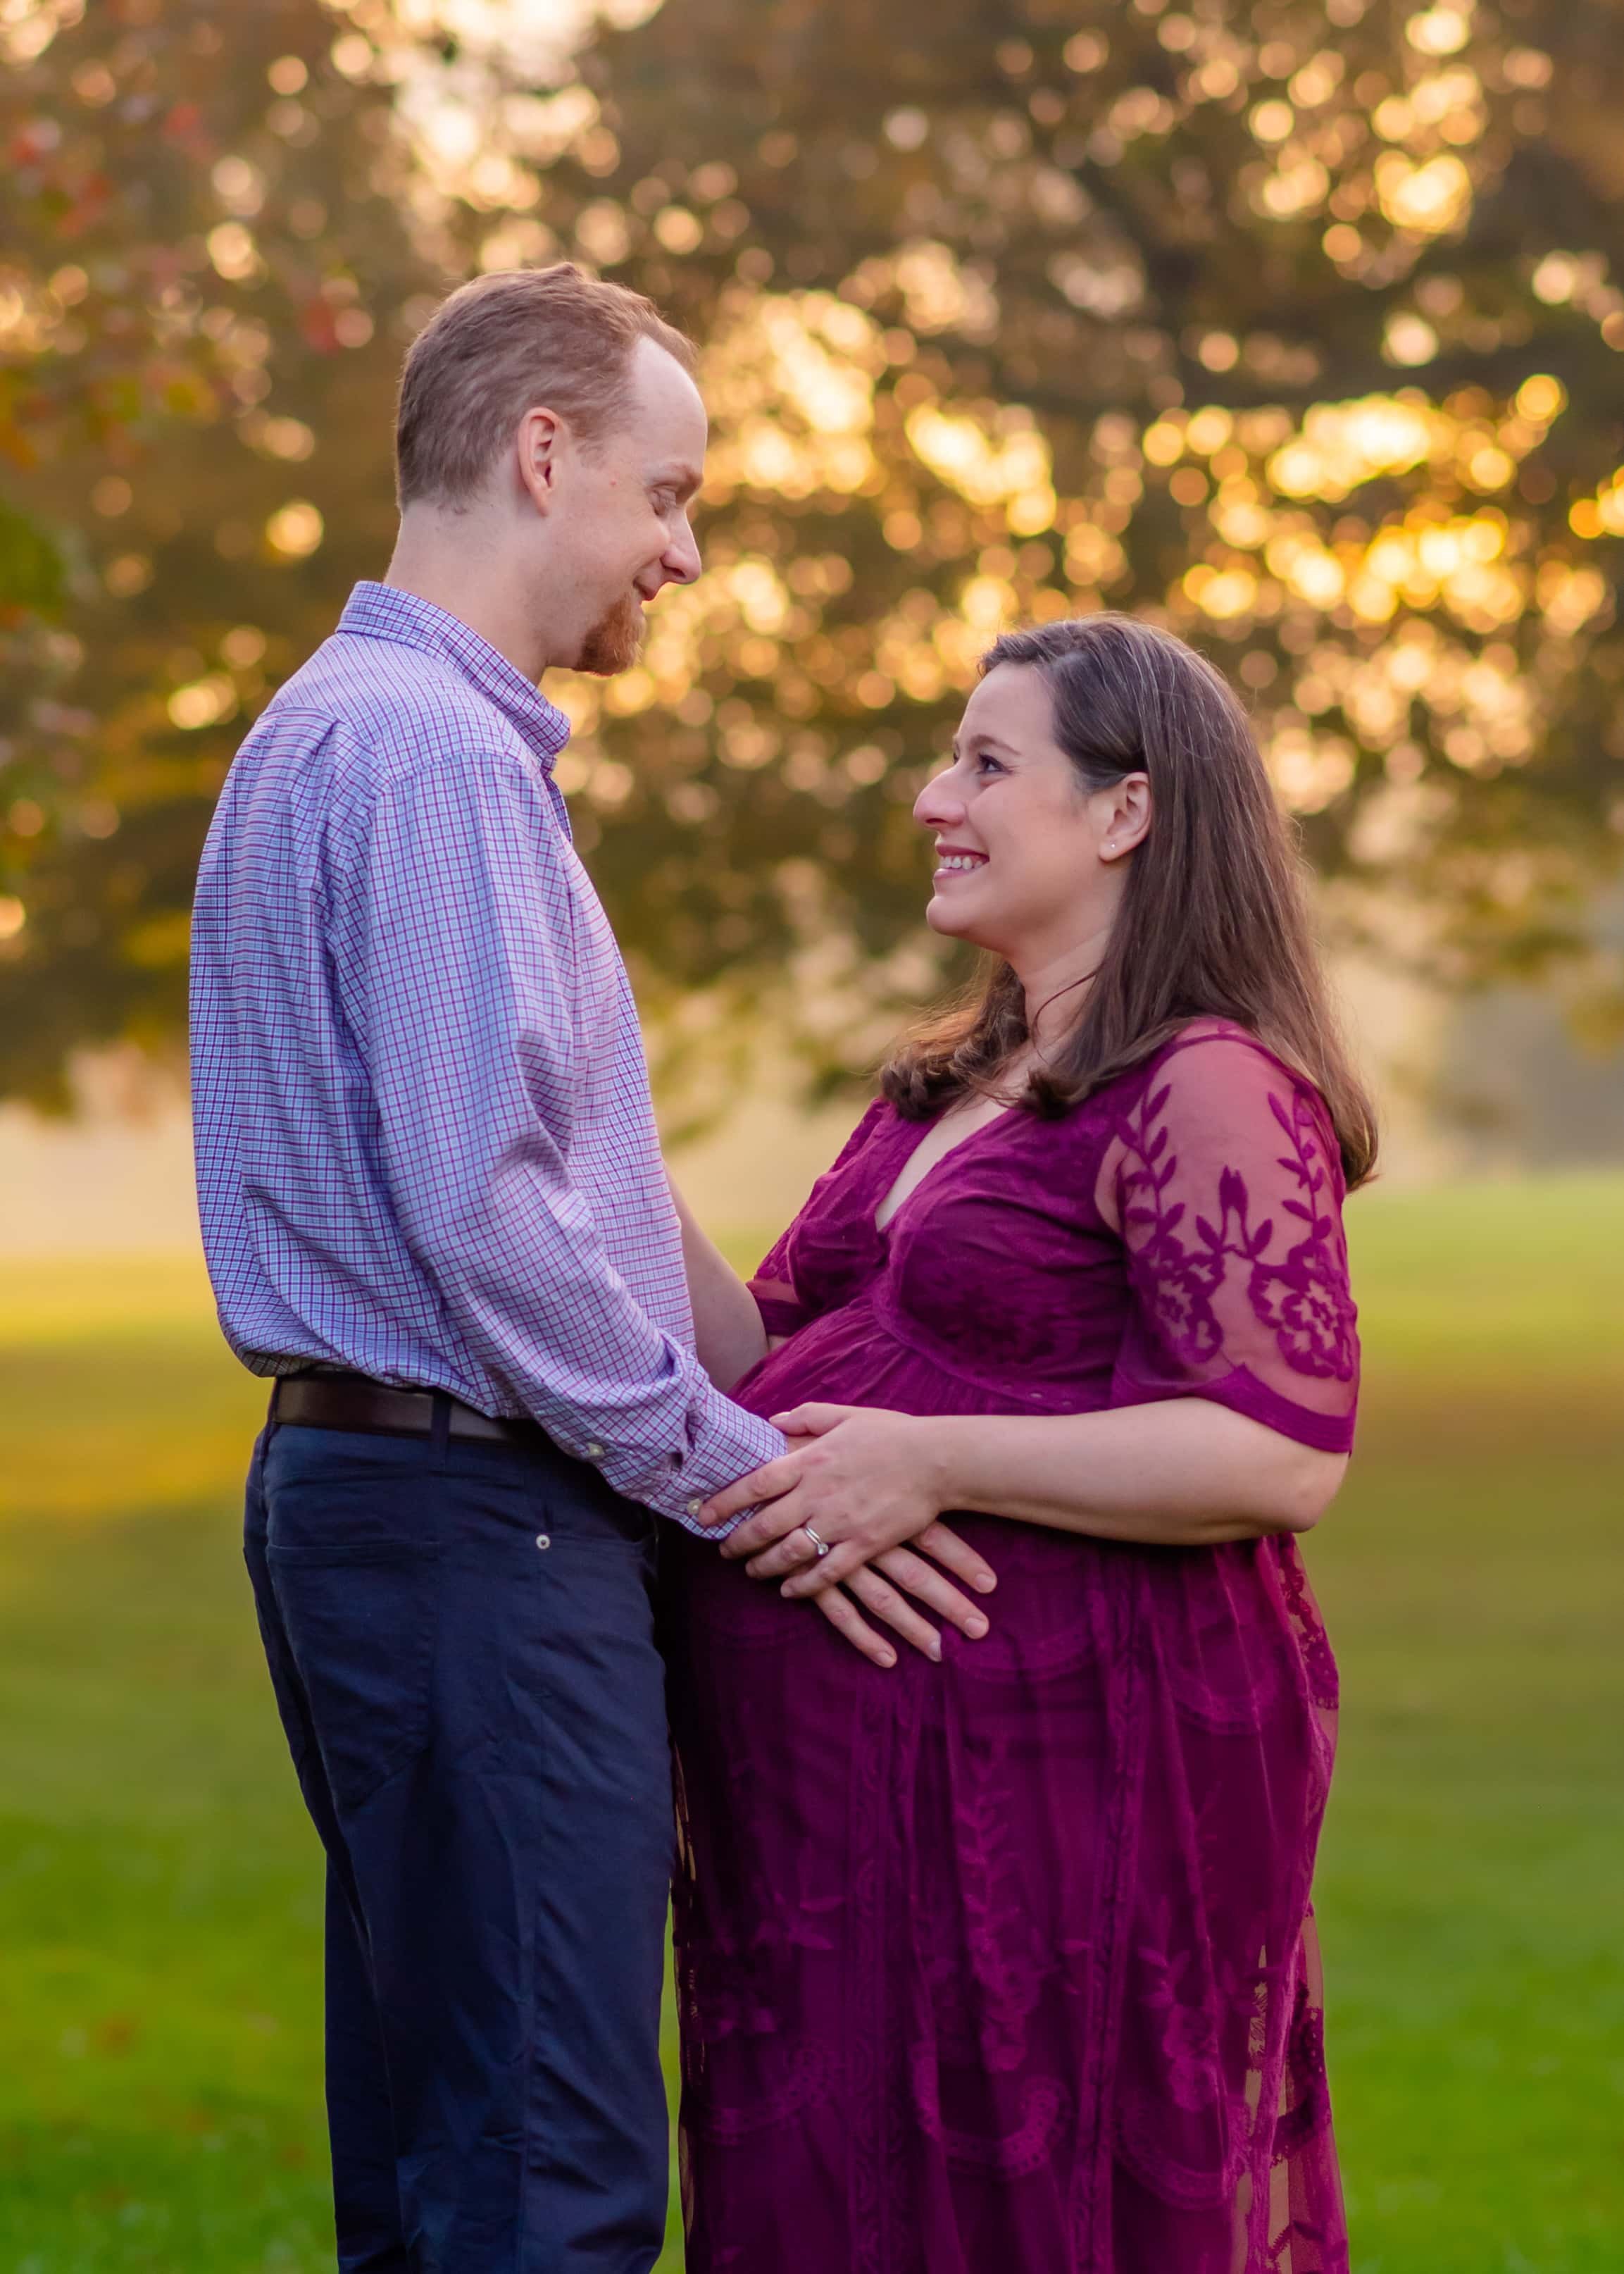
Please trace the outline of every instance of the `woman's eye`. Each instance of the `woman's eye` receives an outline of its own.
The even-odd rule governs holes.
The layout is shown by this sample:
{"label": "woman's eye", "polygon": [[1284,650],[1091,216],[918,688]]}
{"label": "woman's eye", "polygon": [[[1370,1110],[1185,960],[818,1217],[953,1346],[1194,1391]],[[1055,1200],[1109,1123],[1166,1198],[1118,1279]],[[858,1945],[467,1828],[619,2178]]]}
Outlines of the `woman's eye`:
{"label": "woman's eye", "polygon": [[1002,774],[1007,771],[1001,762],[989,754],[983,753],[979,757],[977,763],[977,771],[983,773],[989,772]]}

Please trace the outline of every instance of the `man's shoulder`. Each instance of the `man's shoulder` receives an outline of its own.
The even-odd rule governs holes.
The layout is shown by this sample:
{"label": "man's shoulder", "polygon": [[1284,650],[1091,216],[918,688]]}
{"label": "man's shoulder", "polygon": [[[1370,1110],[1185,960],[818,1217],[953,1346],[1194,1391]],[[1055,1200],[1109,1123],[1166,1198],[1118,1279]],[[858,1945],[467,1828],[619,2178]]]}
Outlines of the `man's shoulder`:
{"label": "man's shoulder", "polygon": [[470,753],[523,755],[523,742],[501,712],[443,659],[431,653],[382,638],[341,631],[332,636],[272,697],[244,749],[269,741],[324,742],[344,753],[348,772],[380,787],[395,779],[441,760],[465,761]]}

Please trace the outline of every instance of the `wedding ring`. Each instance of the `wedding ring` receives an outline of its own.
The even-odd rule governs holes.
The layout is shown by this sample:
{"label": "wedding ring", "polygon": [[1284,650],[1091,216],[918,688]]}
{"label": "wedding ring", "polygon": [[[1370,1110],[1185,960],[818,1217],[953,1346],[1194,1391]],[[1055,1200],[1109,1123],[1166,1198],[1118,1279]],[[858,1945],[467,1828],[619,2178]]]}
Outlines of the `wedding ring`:
{"label": "wedding ring", "polygon": [[831,1553],[831,1545],[823,1540],[810,1524],[804,1524],[801,1527],[806,1535],[813,1543],[817,1559],[821,1560]]}

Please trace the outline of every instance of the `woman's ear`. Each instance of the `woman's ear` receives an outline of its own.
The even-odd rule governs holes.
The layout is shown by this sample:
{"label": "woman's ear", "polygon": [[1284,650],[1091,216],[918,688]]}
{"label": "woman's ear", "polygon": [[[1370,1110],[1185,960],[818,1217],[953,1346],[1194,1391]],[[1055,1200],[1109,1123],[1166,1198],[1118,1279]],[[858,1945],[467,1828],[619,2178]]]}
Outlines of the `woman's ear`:
{"label": "woman's ear", "polygon": [[1107,790],[1097,793],[1100,829],[1100,855],[1103,860],[1115,861],[1135,849],[1149,832],[1153,815],[1150,785],[1147,774],[1139,772],[1127,775]]}

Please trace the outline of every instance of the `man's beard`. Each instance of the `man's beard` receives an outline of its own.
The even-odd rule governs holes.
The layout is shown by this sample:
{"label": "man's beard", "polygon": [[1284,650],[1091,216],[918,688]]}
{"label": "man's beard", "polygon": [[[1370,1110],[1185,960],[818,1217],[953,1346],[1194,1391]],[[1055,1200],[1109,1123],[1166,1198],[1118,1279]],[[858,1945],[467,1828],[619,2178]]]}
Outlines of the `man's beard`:
{"label": "man's beard", "polygon": [[643,608],[636,595],[630,593],[614,606],[585,634],[575,668],[582,672],[600,675],[614,675],[635,663],[642,646],[644,629]]}

